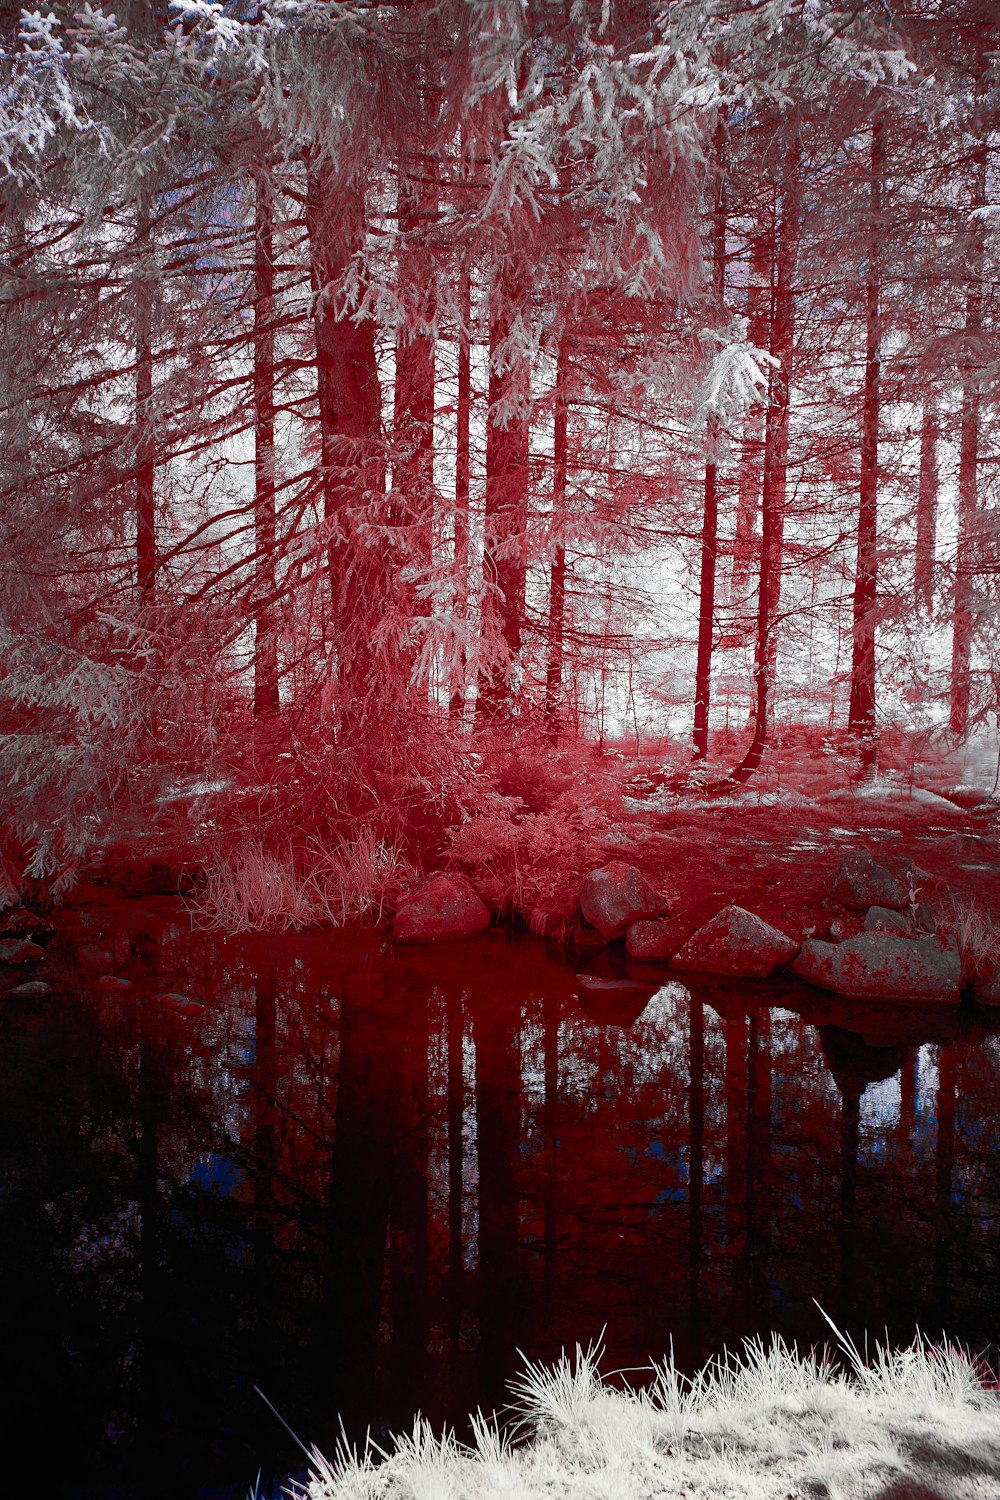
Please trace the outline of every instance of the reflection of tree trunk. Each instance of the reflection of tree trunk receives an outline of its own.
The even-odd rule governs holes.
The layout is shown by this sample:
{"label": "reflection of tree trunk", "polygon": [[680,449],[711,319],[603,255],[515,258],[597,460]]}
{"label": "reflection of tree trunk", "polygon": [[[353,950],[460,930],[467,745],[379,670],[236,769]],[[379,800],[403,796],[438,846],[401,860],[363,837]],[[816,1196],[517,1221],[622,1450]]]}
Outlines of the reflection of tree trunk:
{"label": "reflection of tree trunk", "polygon": [[164,1347],[165,1291],[161,1266],[161,1234],[158,1186],[159,1163],[158,1136],[160,1123],[167,1111],[168,1073],[160,1066],[152,1018],[147,1011],[139,1018],[138,1117],[139,1127],[136,1192],[139,1214],[139,1246],[140,1306],[138,1319],[140,1348],[140,1391],[137,1404],[138,1436],[134,1455],[143,1495],[165,1496],[171,1488],[165,1476],[170,1466],[163,1463],[159,1436],[169,1415],[163,1409],[168,1397],[169,1357]]}
{"label": "reflection of tree trunk", "polygon": [[689,1191],[689,1313],[691,1345],[697,1348],[701,1318],[701,1298],[700,1281],[702,1250],[702,1207],[704,1164],[704,1116],[705,1098],[704,1075],[704,1010],[702,1001],[691,994],[689,998],[689,1132],[690,1154]]}
{"label": "reflection of tree trunk", "polygon": [[[427,1185],[429,1146],[428,1123],[428,988],[419,980],[407,990],[405,1020],[400,1041],[395,1082],[397,1101],[393,1134],[390,1259],[392,1358],[396,1368],[405,1371],[417,1391],[424,1383],[429,1337],[429,1262]],[[394,1422],[406,1423],[412,1413],[408,1410],[389,1414]]]}
{"label": "reflection of tree trunk", "polygon": [[746,1205],[747,1259],[756,1294],[755,1304],[760,1310],[766,1285],[765,1268],[759,1264],[762,1243],[766,1243],[769,1207],[767,1190],[770,1150],[771,1092],[770,1015],[764,1011],[750,1016],[747,1061],[747,1096]]}
{"label": "reflection of tree trunk", "polygon": [[758,610],[754,670],[755,702],[754,735],[746,756],[731,774],[736,782],[746,782],[762,762],[768,734],[772,683],[776,659],[775,623],[779,599],[787,475],[790,391],[794,345],[794,276],[798,251],[801,181],[800,147],[797,128],[785,157],[780,216],[776,226],[775,267],[771,352],[779,362],[769,373],[769,399],[766,413]]}
{"label": "reflection of tree trunk", "polygon": [[745,1203],[741,1197],[745,1184],[745,1168],[747,1137],[746,1096],[746,1021],[743,1015],[727,1017],[725,1022],[726,1040],[725,1083],[727,1118],[726,1218],[728,1247],[732,1265],[734,1302],[741,1303],[745,1289],[742,1280],[745,1269],[746,1234]]}
{"label": "reflection of tree trunk", "polygon": [[397,1112],[395,1035],[384,1019],[392,1004],[392,986],[388,982],[349,976],[342,987],[340,1013],[340,1052],[329,1202],[329,1240],[324,1292],[332,1392],[331,1413],[342,1412],[346,1424],[370,1421],[376,1407],[374,1385]]}
{"label": "reflection of tree trunk", "polygon": [[900,1072],[900,1110],[898,1130],[899,1155],[902,1163],[908,1169],[912,1166],[915,1152],[916,1111],[917,1097],[917,1076],[919,1057],[919,1049],[914,1048],[908,1052]]}
{"label": "reflection of tree trunk", "polygon": [[517,1231],[517,1192],[514,1166],[520,1135],[520,1089],[519,1012],[512,1008],[501,985],[476,994],[474,1018],[476,1054],[476,1105],[479,1175],[479,1263],[478,1272],[481,1384],[486,1405],[502,1402],[510,1372],[507,1363],[516,1328],[527,1312],[523,1285],[518,1285],[516,1273]]}
{"label": "reflection of tree trunk", "polygon": [[448,1161],[448,1225],[449,1332],[454,1356],[460,1338],[464,1287],[463,1262],[463,1127],[465,1098],[463,1033],[464,1029],[463,992],[455,986],[447,992],[447,1061]]}
{"label": "reflection of tree trunk", "polygon": [[550,990],[543,995],[544,1063],[543,1148],[544,1155],[543,1218],[544,1296],[547,1313],[551,1312],[554,1289],[558,1238],[557,1221],[557,1193],[559,1152],[559,999]]}
{"label": "reflection of tree trunk", "polygon": [[[699,615],[694,702],[693,745],[695,759],[704,759],[708,752],[712,660],[715,623],[715,600],[718,545],[718,455],[720,423],[717,412],[711,410],[707,417],[706,427],[699,598]],[[713,263],[712,290],[717,313],[721,317],[724,313],[726,256],[726,187],[725,164],[726,125],[724,109],[716,128],[714,144],[715,164],[715,194],[712,221]]]}
{"label": "reflection of tree trunk", "polygon": [[254,714],[264,718],[277,712],[279,705],[277,647],[274,620],[276,518],[275,513],[275,412],[274,367],[275,356],[274,313],[273,185],[266,165],[257,175],[254,322],[254,363],[253,386],[255,435],[255,597]]}
{"label": "reflection of tree trunk", "polygon": [[274,1185],[277,1161],[277,985],[274,970],[257,975],[255,987],[256,1002],[253,1089],[254,1113],[254,1269],[257,1286],[255,1300],[256,1314],[258,1386],[266,1390],[275,1358],[273,1309],[276,1277],[274,1233],[275,1219]]}
{"label": "reflection of tree trunk", "polygon": [[952,1186],[955,1152],[955,1115],[957,1068],[956,1047],[942,1047],[938,1049],[937,1139],[935,1185],[935,1231],[934,1282],[936,1310],[943,1326],[951,1315],[949,1287],[952,1258],[950,1252],[952,1209]]}
{"label": "reflection of tree trunk", "polygon": [[854,1311],[854,1269],[856,1238],[856,1189],[859,1146],[860,1102],[863,1086],[845,1083],[841,1086],[842,1100],[840,1224],[841,1248],[840,1304],[842,1316],[847,1317]]}

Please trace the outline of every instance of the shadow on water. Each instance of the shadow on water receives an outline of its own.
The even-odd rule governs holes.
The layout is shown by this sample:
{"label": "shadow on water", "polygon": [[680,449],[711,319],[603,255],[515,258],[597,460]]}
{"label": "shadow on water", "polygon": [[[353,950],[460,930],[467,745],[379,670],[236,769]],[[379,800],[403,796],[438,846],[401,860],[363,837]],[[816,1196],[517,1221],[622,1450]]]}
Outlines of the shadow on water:
{"label": "shadow on water", "polygon": [[[808,1345],[826,1337],[813,1297],[847,1330],[901,1338],[942,1329],[979,1347],[1000,1342],[1000,1127],[994,1107],[1000,1075],[1000,1016],[840,1005],[795,985],[682,984],[666,970],[632,970],[603,956],[580,978],[535,941],[492,934],[473,943],[399,953],[373,934],[231,941],[186,932],[169,912],[122,906],[52,957],[56,993],[41,1000],[6,999],[0,1009],[2,1152],[0,1263],[7,1368],[19,1373],[4,1410],[11,1453],[44,1416],[54,1439],[35,1468],[52,1496],[243,1496],[255,1480],[303,1470],[303,1457],[252,1388],[258,1385],[304,1441],[331,1450],[342,1423],[352,1439],[407,1428],[418,1409],[437,1426],[505,1403],[520,1355],[546,1360],[605,1331],[606,1369],[640,1367],[669,1348],[687,1369],[746,1336],[775,1330]],[[108,994],[95,981],[110,969],[130,975],[136,989]],[[180,1009],[160,997],[172,990],[204,1004]]]}

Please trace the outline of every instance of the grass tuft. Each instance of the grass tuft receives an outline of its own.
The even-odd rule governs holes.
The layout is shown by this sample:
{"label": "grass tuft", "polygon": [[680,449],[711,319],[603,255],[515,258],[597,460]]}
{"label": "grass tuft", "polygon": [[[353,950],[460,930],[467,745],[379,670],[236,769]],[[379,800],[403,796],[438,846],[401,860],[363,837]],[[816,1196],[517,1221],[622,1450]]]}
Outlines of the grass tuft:
{"label": "grass tuft", "polygon": [[[876,1494],[928,1493],[946,1476],[951,1500],[970,1500],[993,1491],[979,1485],[984,1474],[1000,1481],[1000,1401],[990,1372],[955,1343],[932,1344],[921,1336],[903,1350],[877,1345],[868,1358],[832,1324],[837,1350],[802,1354],[780,1339],[747,1341],[739,1355],[725,1353],[691,1378],[680,1374],[671,1358],[653,1369],[652,1382],[642,1390],[610,1384],[600,1375],[600,1346],[579,1347],[549,1367],[527,1363],[514,1388],[516,1423],[512,1434],[479,1416],[472,1421],[473,1443],[463,1447],[450,1432],[437,1439],[421,1418],[390,1452],[341,1450],[332,1464],[316,1455],[312,1473],[301,1494],[309,1500],[557,1500],[622,1500],[638,1494],[669,1500],[695,1495],[704,1500],[785,1500],[788,1495],[835,1495],[840,1500],[869,1500]],[[947,1476],[933,1466],[948,1460]],[[964,1467],[955,1458],[970,1455]]]}

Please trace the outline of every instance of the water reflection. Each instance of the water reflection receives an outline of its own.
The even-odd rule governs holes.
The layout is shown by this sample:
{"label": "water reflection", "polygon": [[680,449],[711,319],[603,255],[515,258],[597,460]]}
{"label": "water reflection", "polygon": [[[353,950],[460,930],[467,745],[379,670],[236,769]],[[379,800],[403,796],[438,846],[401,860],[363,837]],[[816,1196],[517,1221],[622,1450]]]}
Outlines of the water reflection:
{"label": "water reflection", "polygon": [[[825,1336],[813,1297],[853,1333],[946,1328],[978,1345],[1000,1338],[997,1082],[1000,1052],[987,1017],[837,1007],[792,986],[685,985],[597,966],[583,983],[535,943],[491,937],[446,951],[397,955],[373,936],[234,943],[194,936],[140,911],[62,962],[62,990],[48,1002],[6,1002],[0,1013],[3,1136],[0,1250],[9,1367],[24,1372],[7,1413],[15,1435],[41,1410],[55,1414],[60,1441],[47,1465],[47,1489],[67,1495],[244,1494],[261,1465],[279,1475],[302,1466],[291,1441],[252,1390],[257,1384],[305,1440],[332,1448],[341,1420],[352,1437],[406,1426],[418,1408],[439,1424],[503,1402],[521,1350],[543,1360],[606,1329],[609,1366],[634,1367],[672,1346],[688,1367],[748,1334],[773,1329],[808,1343]],[[112,962],[139,981],[135,993],[103,995],[92,981]],[[165,989],[205,1002],[202,1014],[184,1016],[160,1001]]]}

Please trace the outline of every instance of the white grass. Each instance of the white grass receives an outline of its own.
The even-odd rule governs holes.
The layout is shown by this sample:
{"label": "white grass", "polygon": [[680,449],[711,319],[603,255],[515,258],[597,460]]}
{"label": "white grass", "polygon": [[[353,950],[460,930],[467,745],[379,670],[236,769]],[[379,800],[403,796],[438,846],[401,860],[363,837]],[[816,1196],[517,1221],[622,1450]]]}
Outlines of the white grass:
{"label": "white grass", "polygon": [[387,903],[397,894],[403,880],[410,875],[400,845],[389,843],[370,828],[363,828],[355,839],[331,849],[314,846],[307,851],[307,867],[303,869],[290,850],[284,858],[251,839],[237,845],[224,860],[208,869],[186,903],[194,926],[234,933],[256,931],[297,930],[316,925],[340,926],[355,917],[372,916],[379,920]]}
{"label": "white grass", "polygon": [[944,1500],[997,1500],[1000,1495],[1000,1401],[986,1371],[954,1344],[932,1345],[920,1336],[902,1351],[876,1345],[869,1359],[838,1333],[839,1356],[800,1353],[780,1341],[746,1343],[741,1356],[724,1355],[689,1380],[669,1362],[655,1368],[653,1382],[642,1390],[612,1386],[598,1372],[600,1350],[592,1347],[561,1358],[552,1369],[528,1363],[514,1390],[520,1416],[510,1434],[479,1417],[473,1421],[473,1444],[463,1447],[451,1433],[437,1439],[422,1420],[388,1452],[340,1449],[329,1462],[313,1452],[311,1479],[294,1492],[311,1500],[659,1500],[901,1500],[907,1493]]}

